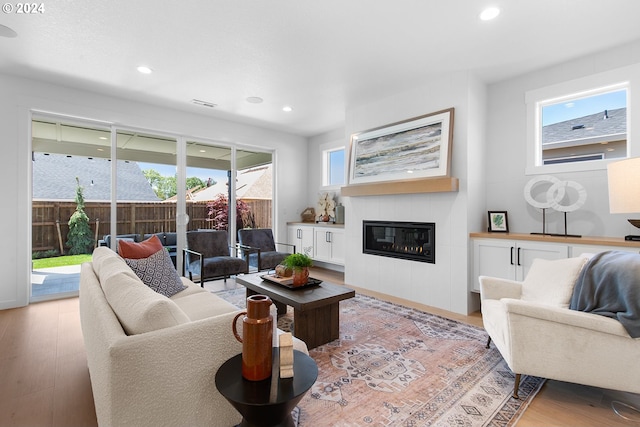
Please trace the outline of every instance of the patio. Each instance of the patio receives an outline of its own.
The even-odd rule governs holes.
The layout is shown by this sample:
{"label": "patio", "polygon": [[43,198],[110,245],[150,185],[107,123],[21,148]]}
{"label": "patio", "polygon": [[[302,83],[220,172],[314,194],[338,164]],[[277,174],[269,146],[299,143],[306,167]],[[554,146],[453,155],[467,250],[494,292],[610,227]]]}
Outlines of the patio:
{"label": "patio", "polygon": [[80,275],[80,265],[57,267],[33,270],[31,276],[32,290],[32,299],[39,299],[51,295],[66,294],[73,293],[77,295],[79,289]]}
{"label": "patio", "polygon": [[[78,294],[80,279],[80,265],[69,266],[40,269],[32,271],[32,300],[36,301],[40,300],[51,299],[51,297],[68,296],[74,296]],[[205,282],[205,288],[212,292],[234,289],[238,286],[235,282],[235,276],[226,280],[220,279]]]}

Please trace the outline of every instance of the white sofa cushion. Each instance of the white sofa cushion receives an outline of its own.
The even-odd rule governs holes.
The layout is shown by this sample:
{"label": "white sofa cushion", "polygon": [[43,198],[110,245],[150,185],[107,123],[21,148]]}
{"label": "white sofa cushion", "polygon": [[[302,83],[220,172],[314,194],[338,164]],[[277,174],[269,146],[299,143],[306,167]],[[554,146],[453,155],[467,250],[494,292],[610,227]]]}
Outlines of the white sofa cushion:
{"label": "white sofa cushion", "polygon": [[139,334],[182,324],[190,322],[189,317],[170,299],[156,292],[144,284],[117,254],[107,248],[98,248],[94,251],[93,258],[94,268],[98,274],[103,291],[108,302],[127,334],[132,335]]}
{"label": "white sofa cushion", "polygon": [[[238,308],[221,298],[205,290],[204,292],[194,293],[171,299],[188,317],[191,321],[195,321],[212,317],[227,313],[235,312],[239,312]],[[229,328],[232,328],[230,323]]]}
{"label": "white sofa cushion", "polygon": [[522,300],[541,303],[568,309],[574,286],[579,275],[587,260],[587,257],[581,256],[579,257],[554,260],[534,259],[534,260],[528,273],[522,284]]}

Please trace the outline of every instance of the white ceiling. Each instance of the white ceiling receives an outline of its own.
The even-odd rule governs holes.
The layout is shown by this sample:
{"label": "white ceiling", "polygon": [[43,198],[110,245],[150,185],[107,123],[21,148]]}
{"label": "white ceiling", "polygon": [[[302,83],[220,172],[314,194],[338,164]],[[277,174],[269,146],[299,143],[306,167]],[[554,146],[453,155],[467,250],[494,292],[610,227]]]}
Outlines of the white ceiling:
{"label": "white ceiling", "polygon": [[[255,124],[307,136],[319,134],[343,125],[346,106],[377,99],[426,83],[432,76],[469,69],[488,84],[640,38],[640,1],[634,0],[199,0],[168,1],[148,0],[45,0],[42,14],[1,13],[0,23],[16,31],[17,38],[0,37],[0,72],[43,80],[203,114]],[[479,22],[478,13],[489,4],[500,6],[502,14],[492,22]],[[190,104],[194,98],[219,104],[214,110]],[[151,75],[142,75],[135,70],[142,63],[155,70]],[[250,104],[245,99],[250,96],[263,97],[263,104]],[[282,112],[284,104],[294,107],[291,113]]]}

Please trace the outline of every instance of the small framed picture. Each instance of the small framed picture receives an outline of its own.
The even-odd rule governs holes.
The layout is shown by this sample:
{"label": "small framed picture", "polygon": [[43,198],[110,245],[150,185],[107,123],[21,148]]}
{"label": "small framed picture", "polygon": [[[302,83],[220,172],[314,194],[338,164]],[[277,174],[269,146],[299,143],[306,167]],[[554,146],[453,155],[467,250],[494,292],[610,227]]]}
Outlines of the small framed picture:
{"label": "small framed picture", "polygon": [[503,232],[508,233],[508,226],[507,211],[488,211],[488,225],[489,223],[488,232]]}

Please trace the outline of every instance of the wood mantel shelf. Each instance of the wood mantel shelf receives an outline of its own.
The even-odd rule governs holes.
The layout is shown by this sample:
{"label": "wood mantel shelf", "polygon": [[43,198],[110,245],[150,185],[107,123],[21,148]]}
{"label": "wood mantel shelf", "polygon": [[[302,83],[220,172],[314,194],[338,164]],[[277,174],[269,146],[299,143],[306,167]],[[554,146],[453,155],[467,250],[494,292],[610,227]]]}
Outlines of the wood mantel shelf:
{"label": "wood mantel shelf", "polygon": [[459,188],[459,182],[458,178],[452,177],[443,177],[441,178],[430,178],[415,180],[361,184],[355,184],[341,187],[341,196],[361,196],[384,195],[407,194],[425,193],[446,192],[457,192]]}

